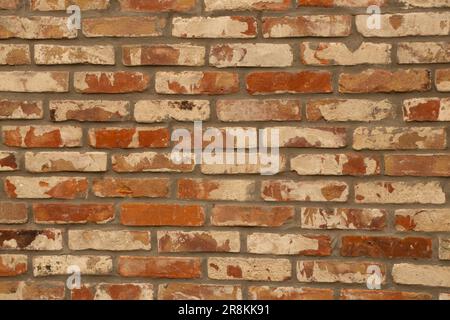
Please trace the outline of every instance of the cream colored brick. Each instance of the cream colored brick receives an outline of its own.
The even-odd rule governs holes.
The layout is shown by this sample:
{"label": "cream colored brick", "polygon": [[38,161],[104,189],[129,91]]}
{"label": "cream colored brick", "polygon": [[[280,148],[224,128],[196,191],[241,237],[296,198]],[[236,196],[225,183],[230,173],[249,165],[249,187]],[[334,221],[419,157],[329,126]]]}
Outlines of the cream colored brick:
{"label": "cream colored brick", "polygon": [[256,254],[265,254],[288,255],[298,255],[310,251],[318,252],[320,249],[320,240],[317,238],[309,237],[301,235],[289,234],[279,235],[281,234],[261,233],[254,233],[247,236],[247,249],[249,253]]}
{"label": "cream colored brick", "polygon": [[113,268],[111,256],[99,256],[87,255],[83,256],[63,255],[59,255],[57,256],[39,256],[33,257],[33,273],[35,277],[45,276],[66,275],[74,273],[68,267],[73,266],[78,267],[82,275],[103,275],[110,274]]}
{"label": "cream colored brick", "polygon": [[450,239],[448,238],[441,238],[443,237],[439,238],[439,259],[442,260],[450,260]]}
{"label": "cream colored brick", "polygon": [[208,274],[209,278],[219,280],[240,280],[238,279],[254,281],[283,281],[289,279],[291,276],[291,264],[289,260],[285,259],[250,258],[208,258]]}
{"label": "cream colored brick", "polygon": [[150,232],[144,231],[117,231],[95,230],[69,230],[68,235],[69,246],[70,250],[93,250],[116,251],[151,250],[150,236]]}
{"label": "cream colored brick", "polygon": [[260,43],[254,44],[237,43],[233,44],[220,44],[212,46],[210,54],[209,64],[220,68],[229,67],[287,67],[292,65],[293,61],[293,54],[290,45],[286,44],[280,44]]}
{"label": "cream colored brick", "polygon": [[450,0],[401,0],[399,1],[406,5],[404,6],[411,7],[429,8],[438,7],[450,7]]}
{"label": "cream colored brick", "polygon": [[432,204],[443,204],[446,200],[446,196],[440,183],[435,181],[426,183],[414,182],[360,182],[355,185],[355,198],[357,203],[374,203],[385,204],[389,203],[396,204],[409,203]]}
{"label": "cream colored brick", "polygon": [[129,101],[90,100],[53,100],[49,102],[49,106],[52,120],[57,122],[62,121],[74,120],[81,121],[118,121],[123,119],[125,120],[129,115]]}
{"label": "cream colored brick", "polygon": [[69,73],[62,71],[44,72],[46,71],[10,71],[8,72],[0,72],[0,91],[13,92],[34,92],[38,93],[43,92],[68,92],[69,88]]}
{"label": "cream colored brick", "polygon": [[353,139],[353,148],[357,150],[367,149],[372,150],[395,150],[432,149],[444,149],[446,145],[446,133],[444,128],[434,127],[374,127],[370,128],[364,127],[355,128]]}
{"label": "cream colored brick", "polygon": [[[309,128],[305,127],[274,127],[265,129],[263,133],[267,135],[267,137],[271,137],[273,129],[275,133],[279,133],[279,147],[304,147],[327,148],[340,148],[346,146],[346,135],[345,130],[330,128],[314,127]],[[277,142],[269,141],[268,145],[271,146]]]}
{"label": "cream colored brick", "polygon": [[76,28],[69,30],[67,22],[69,18],[67,17],[41,16],[24,17],[20,16],[2,16],[0,23],[0,39],[16,38],[25,39],[72,39],[77,38],[78,33]]}
{"label": "cream colored brick", "polygon": [[371,16],[363,15],[356,15],[356,23],[357,29],[364,37],[394,37],[417,36],[448,36],[450,33],[450,12],[415,12],[417,13],[393,14],[383,14],[380,16],[381,29],[373,28],[368,28],[367,18]]}
{"label": "cream colored brick", "polygon": [[402,42],[398,44],[397,56],[399,63],[404,64],[443,63],[450,63],[450,42]]}
{"label": "cream colored brick", "polygon": [[205,47],[188,44],[152,44],[150,45],[131,45],[123,46],[123,61],[124,65],[129,66],[154,65],[164,65],[187,66],[204,66],[206,53]]}
{"label": "cream colored brick", "polygon": [[381,100],[353,99],[325,99],[321,100],[311,100],[307,102],[307,116],[308,120],[313,121],[325,120],[328,121],[356,121],[367,122],[384,120],[392,117],[394,113],[395,107],[393,103],[387,99]]}
{"label": "cream colored brick", "polygon": [[227,16],[220,17],[199,17],[185,18],[177,17],[173,19],[173,25],[172,34],[174,37],[195,38],[253,38],[256,36],[256,32],[251,30],[256,28],[256,22],[254,18],[248,17],[244,19],[235,18]]}
{"label": "cream colored brick", "polygon": [[240,11],[247,10],[281,10],[286,9],[290,7],[290,0],[229,0],[225,1],[221,0],[205,0],[205,10],[208,11],[238,10]]}
{"label": "cream colored brick", "polygon": [[383,276],[382,282],[386,282],[386,273],[384,265],[372,262],[358,262],[324,261],[299,261],[297,264],[297,279],[301,282],[333,283],[366,283],[369,276],[368,269],[371,266],[375,266],[379,267]]}
{"label": "cream colored brick", "polygon": [[262,192],[262,198],[266,201],[305,201],[324,202],[328,201],[339,202],[346,202],[348,198],[349,188],[346,183],[338,181],[327,181],[323,180],[307,181],[279,180],[273,181],[263,181],[261,186]]}
{"label": "cream colored brick", "polygon": [[[222,174],[254,174],[273,175],[282,172],[286,170],[287,162],[286,157],[282,155],[275,158],[275,155],[263,158],[259,153],[246,153],[243,157],[243,163],[226,164],[226,161],[228,154],[224,152],[221,164],[213,164],[205,162],[210,159],[205,158],[206,154],[204,154],[203,162],[201,166],[201,170],[203,174],[209,174],[213,175]],[[229,154],[232,158],[233,155]]]}
{"label": "cream colored brick", "polygon": [[78,6],[82,10],[94,10],[107,9],[110,4],[110,0],[50,0],[31,0],[31,9],[38,11],[49,11],[66,10],[70,5],[74,5]]}
{"label": "cream colored brick", "polygon": [[143,123],[164,122],[172,119],[178,121],[204,121],[209,119],[210,115],[210,103],[206,100],[141,100],[135,103],[134,116],[137,122]]}
{"label": "cream colored brick", "polygon": [[304,42],[301,46],[303,64],[320,66],[325,65],[348,65],[346,66],[365,64],[390,64],[391,62],[390,54],[391,54],[392,45],[385,43],[372,43],[364,42],[355,50],[350,49],[345,43],[325,42],[316,43],[314,42]]}
{"label": "cream colored brick", "polygon": [[374,175],[380,173],[380,165],[378,160],[373,157],[356,154],[304,154],[291,158],[291,162],[290,164],[291,170],[295,171],[300,175],[353,175],[357,176],[362,175]]}
{"label": "cream colored brick", "polygon": [[63,247],[63,240],[62,231],[58,229],[54,229],[34,230],[30,229],[24,230],[8,229],[0,230],[0,239],[2,239],[0,243],[0,249],[5,250],[17,250],[40,251],[50,251],[61,250]]}
{"label": "cream colored brick", "polygon": [[23,199],[63,199],[86,198],[88,183],[86,178],[78,177],[60,177],[56,176],[50,177],[21,177],[18,176],[14,177],[5,177],[5,183],[6,191],[9,197]]}
{"label": "cream colored brick", "polygon": [[25,44],[0,44],[0,65],[16,65],[31,64],[30,49],[29,45]]}
{"label": "cream colored brick", "polygon": [[107,170],[107,154],[99,152],[89,152],[85,153],[75,152],[43,152],[37,153],[27,152],[25,155],[25,166],[27,171],[36,173],[45,172],[69,172],[73,171],[78,172],[101,172]]}
{"label": "cream colored brick", "polygon": [[393,265],[392,274],[394,282],[398,284],[411,285],[418,285],[434,287],[450,287],[450,267],[446,266],[430,265],[419,265],[407,263],[402,263]]}
{"label": "cream colored brick", "polygon": [[396,223],[396,229],[400,231],[408,231],[431,232],[450,232],[450,209],[433,209],[400,209],[395,211]]}
{"label": "cream colored brick", "polygon": [[35,47],[35,60],[36,64],[43,65],[74,64],[83,64],[106,65],[115,65],[115,54],[113,46],[73,46],[51,45],[45,45],[37,44]]}

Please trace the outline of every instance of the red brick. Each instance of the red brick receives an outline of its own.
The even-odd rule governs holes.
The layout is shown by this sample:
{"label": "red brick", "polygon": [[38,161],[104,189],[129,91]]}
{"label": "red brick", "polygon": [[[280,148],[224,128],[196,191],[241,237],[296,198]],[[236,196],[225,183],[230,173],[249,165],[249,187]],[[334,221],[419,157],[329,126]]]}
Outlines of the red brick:
{"label": "red brick", "polygon": [[440,69],[436,70],[435,75],[435,81],[436,89],[441,92],[450,92],[450,68],[448,69]]}
{"label": "red brick", "polygon": [[90,18],[83,19],[82,27],[83,34],[87,37],[150,37],[161,36],[166,23],[165,18],[158,17],[128,16],[123,16],[121,17],[112,17]]}
{"label": "red brick", "polygon": [[0,229],[0,250],[16,250],[39,251],[53,251],[61,250],[63,247],[62,231],[57,229],[31,230],[33,229]]}
{"label": "red brick", "polygon": [[206,232],[194,231],[190,232],[174,231],[158,231],[158,251],[170,253],[177,252],[240,252],[240,237],[238,232],[222,232],[216,231]]}
{"label": "red brick", "polygon": [[428,293],[412,292],[393,291],[381,290],[371,290],[349,289],[342,289],[340,295],[340,299],[345,300],[432,300],[432,295]]}
{"label": "red brick", "polygon": [[19,120],[24,119],[43,119],[43,101],[35,101],[13,100],[0,100],[0,119],[15,119]]}
{"label": "red brick", "polygon": [[0,9],[17,9],[19,7],[20,1],[21,0],[0,0]]}
{"label": "red brick", "polygon": [[450,155],[440,154],[428,154],[426,155],[385,155],[385,174],[391,176],[411,176],[430,177],[434,176],[439,177],[450,177]]}
{"label": "red brick", "polygon": [[0,257],[0,277],[9,277],[21,275],[26,273],[28,267],[27,260],[27,256],[23,255],[10,255],[2,254]]}
{"label": "red brick", "polygon": [[33,148],[50,148],[73,147],[77,147],[81,146],[82,135],[82,131],[80,127],[68,126],[50,126],[39,125],[35,126],[2,126],[3,136],[3,143],[10,147]]}
{"label": "red brick", "polygon": [[14,171],[18,169],[19,167],[19,160],[16,153],[12,152],[1,152],[0,150],[0,172],[7,171]]}
{"label": "red brick", "polygon": [[39,224],[82,224],[91,223],[104,224],[114,219],[114,204],[92,204],[88,203],[82,204],[56,203],[35,203],[33,206],[33,211],[35,222]]}
{"label": "red brick", "polygon": [[201,206],[195,205],[156,204],[134,203],[125,203],[121,205],[121,212],[120,217],[122,225],[133,226],[200,226],[204,225],[205,219],[205,211]]}
{"label": "red brick", "polygon": [[155,1],[141,0],[119,0],[120,5],[122,11],[143,12],[186,12],[190,11],[195,8],[197,4],[197,0],[179,0],[163,1],[159,0]]}
{"label": "red brick", "polygon": [[201,267],[201,262],[200,258],[178,257],[164,257],[160,256],[156,257],[141,257],[121,256],[118,261],[118,272],[121,276],[126,277],[167,278],[168,279],[183,279],[200,278],[202,274]]}
{"label": "red brick", "polygon": [[371,69],[358,73],[342,73],[339,78],[339,92],[344,93],[376,93],[409,92],[423,92],[431,90],[431,80],[430,71],[426,69],[410,69],[393,71],[378,69]]}
{"label": "red brick", "polygon": [[294,207],[281,207],[247,206],[219,205],[215,205],[212,209],[211,224],[216,226],[257,227],[280,227],[288,223],[294,219]]}
{"label": "red brick", "polygon": [[432,240],[429,238],[411,237],[405,238],[398,238],[382,236],[343,236],[340,252],[342,256],[353,257],[367,256],[377,258],[431,258],[432,254]]}
{"label": "red brick", "polygon": [[74,300],[153,300],[153,285],[144,283],[100,283],[98,284],[84,284],[78,289],[71,290],[71,299]]}
{"label": "red brick", "polygon": [[89,144],[95,148],[104,148],[108,149],[113,148],[160,148],[167,147],[169,144],[170,136],[168,128],[157,127],[151,128],[136,127],[134,128],[98,128],[89,130]]}
{"label": "red brick", "polygon": [[87,198],[88,182],[86,178],[70,177],[56,177],[45,177],[41,178],[37,177],[5,177],[4,184],[5,191],[9,198],[36,199],[64,199]]}
{"label": "red brick", "polygon": [[112,155],[112,167],[114,171],[119,172],[191,172],[195,169],[194,159],[190,159],[193,161],[189,164],[179,163],[173,161],[170,153],[142,152],[144,153],[118,154]]}
{"label": "red brick", "polygon": [[332,76],[330,72],[324,71],[303,71],[295,73],[289,72],[255,72],[248,75],[246,79],[247,90],[251,95],[260,94],[299,93],[328,93],[332,92]]}
{"label": "red brick", "polygon": [[170,182],[169,179],[157,178],[142,178],[138,179],[124,178],[106,178],[100,179],[98,178],[93,180],[92,190],[95,196],[100,197],[133,198],[146,197],[153,198],[168,197],[169,193],[169,186]]}
{"label": "red brick", "polygon": [[65,282],[47,281],[2,281],[0,284],[0,296],[5,300],[63,300],[65,293]]}
{"label": "red brick", "polygon": [[6,202],[1,201],[0,204],[0,224],[17,224],[26,223],[28,220],[28,207],[26,203]]}
{"label": "red brick", "polygon": [[114,94],[121,93],[142,92],[146,90],[149,84],[150,76],[144,73],[136,72],[118,71],[120,72],[75,72],[74,81],[75,91],[82,93],[103,93]]}
{"label": "red brick", "polygon": [[127,66],[156,65],[181,66],[201,66],[205,64],[205,56],[206,54],[205,47],[186,44],[162,44],[160,45],[157,44],[153,45],[128,45],[122,47],[122,54],[123,64]]}
{"label": "red brick", "polygon": [[450,121],[450,99],[446,98],[418,98],[414,99],[404,100],[403,105],[403,113],[405,121]]}

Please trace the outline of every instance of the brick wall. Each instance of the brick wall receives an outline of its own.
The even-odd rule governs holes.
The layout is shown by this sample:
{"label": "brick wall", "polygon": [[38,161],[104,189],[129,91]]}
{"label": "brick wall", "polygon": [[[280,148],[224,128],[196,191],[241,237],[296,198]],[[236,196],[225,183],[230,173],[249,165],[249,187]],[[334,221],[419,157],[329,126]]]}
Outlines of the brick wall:
{"label": "brick wall", "polygon": [[[1,181],[0,222],[0,299],[396,299],[444,299],[450,297],[450,157],[448,129],[450,118],[450,0],[0,0],[0,124],[2,133],[0,156]],[[204,121],[204,127],[279,129],[281,147],[279,172],[272,176],[259,175],[258,165],[182,164],[173,162],[171,134],[182,127],[192,131],[194,121]],[[82,30],[68,28],[66,7],[75,4],[81,8]],[[65,286],[72,265],[81,270],[82,288],[69,289]],[[380,268],[382,290],[368,290],[366,284],[372,267]],[[367,6],[381,7],[380,29],[368,26]]]}

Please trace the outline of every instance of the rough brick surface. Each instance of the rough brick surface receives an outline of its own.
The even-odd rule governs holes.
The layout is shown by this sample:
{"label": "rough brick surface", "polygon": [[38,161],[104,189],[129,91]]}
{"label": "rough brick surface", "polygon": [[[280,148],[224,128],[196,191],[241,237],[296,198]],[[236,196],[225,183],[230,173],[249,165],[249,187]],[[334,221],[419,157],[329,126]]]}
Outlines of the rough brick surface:
{"label": "rough brick surface", "polygon": [[90,284],[83,284],[82,287],[78,289],[72,289],[70,295],[72,300],[153,300],[154,292],[154,288],[152,284],[130,283],[108,284],[110,283]]}
{"label": "rough brick surface", "polygon": [[[0,0],[0,299],[27,300],[248,300],[409,300],[450,299],[450,132],[450,0]],[[82,286],[74,290],[65,285],[73,267],[80,267]],[[82,25],[75,29],[67,6],[79,6]],[[382,289],[370,290],[367,283],[373,280],[379,267]],[[371,14],[368,7],[379,6],[380,16]]]}
{"label": "rough brick surface", "polygon": [[311,260],[309,261],[299,261],[297,265],[297,279],[301,282],[333,283],[339,282],[340,283],[365,283],[369,275],[367,272],[367,268],[371,265],[377,266],[380,269],[383,283],[385,279],[386,270],[384,265],[368,262],[355,262],[325,261],[317,261]]}

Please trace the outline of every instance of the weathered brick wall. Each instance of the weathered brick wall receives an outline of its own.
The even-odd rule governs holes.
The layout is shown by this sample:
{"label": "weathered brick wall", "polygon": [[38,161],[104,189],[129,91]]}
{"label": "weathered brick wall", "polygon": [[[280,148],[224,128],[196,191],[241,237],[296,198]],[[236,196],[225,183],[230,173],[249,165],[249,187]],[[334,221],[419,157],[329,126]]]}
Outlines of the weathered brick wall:
{"label": "weathered brick wall", "polygon": [[[450,157],[448,129],[450,118],[450,0],[26,0],[0,0],[0,113],[1,139],[0,166],[2,183],[0,209],[0,299],[172,299],[177,298],[228,299],[434,299],[450,297],[450,182]],[[258,165],[176,164],[170,156],[174,144],[170,137],[175,128],[191,128],[198,119],[207,127],[279,128],[281,147],[279,174],[271,176],[259,175]],[[68,29],[66,7],[75,3],[82,9],[82,30]],[[368,269],[379,266],[383,277],[382,290],[367,290]],[[81,268],[82,288],[69,290],[66,286],[69,265]],[[381,7],[380,28],[368,28],[366,10],[371,4]]]}

